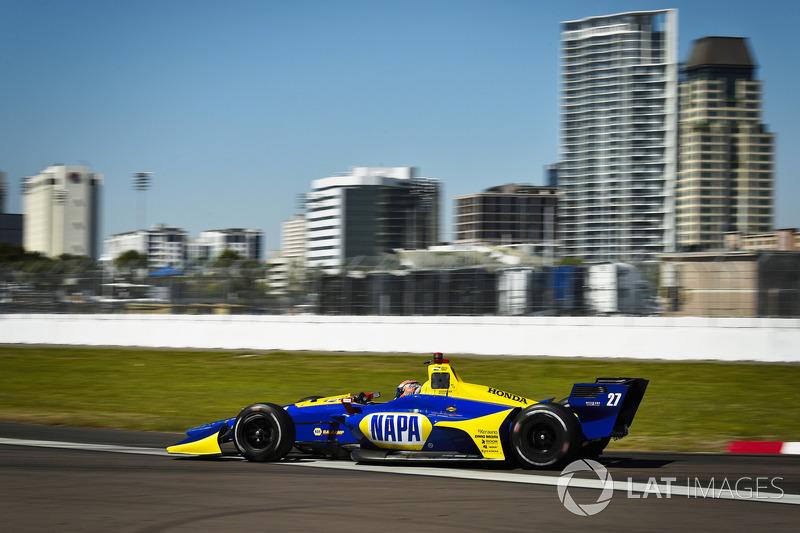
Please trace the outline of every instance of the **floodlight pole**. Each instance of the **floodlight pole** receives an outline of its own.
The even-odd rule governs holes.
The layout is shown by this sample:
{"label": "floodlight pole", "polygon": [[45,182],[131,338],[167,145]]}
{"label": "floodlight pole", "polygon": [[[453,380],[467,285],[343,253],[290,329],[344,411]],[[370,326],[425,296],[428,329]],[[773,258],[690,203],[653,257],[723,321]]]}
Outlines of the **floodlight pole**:
{"label": "floodlight pole", "polygon": [[146,191],[149,190],[151,184],[152,172],[138,172],[133,174],[133,188],[139,192],[137,199],[137,229],[147,230],[145,217],[146,211]]}

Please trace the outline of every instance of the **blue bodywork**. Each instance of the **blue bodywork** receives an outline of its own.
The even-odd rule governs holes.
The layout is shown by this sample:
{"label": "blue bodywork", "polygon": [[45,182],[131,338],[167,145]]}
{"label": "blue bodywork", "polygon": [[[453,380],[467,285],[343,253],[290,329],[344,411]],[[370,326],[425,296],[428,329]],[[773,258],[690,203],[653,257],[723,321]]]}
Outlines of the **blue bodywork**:
{"label": "blue bodywork", "polygon": [[[423,415],[431,422],[432,428],[430,433],[424,441],[425,451],[457,451],[465,453],[478,453],[473,441],[461,431],[441,426],[441,422],[455,422],[472,420],[480,417],[505,411],[509,412],[507,419],[515,411],[506,406],[446,396],[416,395],[396,399],[389,402],[377,404],[352,405],[352,414],[348,413],[341,403],[317,408],[284,406],[295,422],[297,442],[338,446],[342,444],[356,444],[368,448],[378,448],[359,428],[363,419],[371,414],[392,413],[411,413]],[[321,428],[323,435],[318,435]]]}

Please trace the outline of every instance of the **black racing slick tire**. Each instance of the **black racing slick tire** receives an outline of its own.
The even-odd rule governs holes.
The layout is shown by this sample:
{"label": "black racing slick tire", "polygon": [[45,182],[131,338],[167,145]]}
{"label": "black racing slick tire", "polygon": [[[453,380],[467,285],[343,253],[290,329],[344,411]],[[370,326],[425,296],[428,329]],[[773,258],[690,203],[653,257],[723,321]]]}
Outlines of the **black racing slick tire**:
{"label": "black racing slick tire", "polygon": [[269,403],[252,404],[243,409],[236,418],[233,430],[233,440],[237,449],[247,460],[259,462],[272,461],[279,461],[290,452],[295,442],[295,426],[291,417],[284,409],[277,405]]}
{"label": "black racing slick tire", "polygon": [[579,445],[582,439],[580,425],[574,414],[565,406],[548,402],[536,404],[519,412],[512,424],[509,440],[511,450],[518,463],[525,469],[537,468],[558,467],[567,463],[577,456]]}

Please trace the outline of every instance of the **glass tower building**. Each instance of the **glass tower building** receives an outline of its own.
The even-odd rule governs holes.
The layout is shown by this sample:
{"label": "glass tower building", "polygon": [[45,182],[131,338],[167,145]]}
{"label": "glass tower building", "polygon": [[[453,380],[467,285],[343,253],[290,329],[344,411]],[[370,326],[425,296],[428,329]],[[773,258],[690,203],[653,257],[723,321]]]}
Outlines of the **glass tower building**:
{"label": "glass tower building", "polygon": [[561,36],[561,151],[558,180],[562,193],[559,209],[559,234],[563,254],[591,261],[643,260],[675,249],[675,216],[674,193],[677,169],[677,104],[678,82],[677,42],[677,9],[657,11],[630,12],[563,22]]}
{"label": "glass tower building", "polygon": [[312,181],[312,191],[306,195],[307,244],[306,259],[308,267],[320,267],[330,271],[338,270],[357,257],[367,257],[390,253],[396,249],[418,249],[437,244],[439,239],[439,179],[417,176],[415,167],[354,167],[351,172]]}

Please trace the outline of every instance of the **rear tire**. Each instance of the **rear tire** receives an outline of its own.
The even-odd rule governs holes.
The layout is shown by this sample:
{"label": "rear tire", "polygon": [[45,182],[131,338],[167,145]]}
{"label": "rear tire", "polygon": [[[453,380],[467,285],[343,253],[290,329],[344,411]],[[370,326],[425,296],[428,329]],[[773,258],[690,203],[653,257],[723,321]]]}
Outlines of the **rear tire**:
{"label": "rear tire", "polygon": [[234,424],[233,433],[233,438],[236,448],[247,460],[259,462],[280,460],[290,452],[295,442],[295,427],[292,418],[284,409],[277,405],[269,403],[252,404],[245,408],[239,413]]}
{"label": "rear tire", "polygon": [[522,467],[527,469],[534,468],[557,467],[566,463],[577,456],[582,434],[578,420],[569,409],[561,405],[547,402],[536,404],[520,412],[512,424],[509,440],[510,446],[514,456]]}

